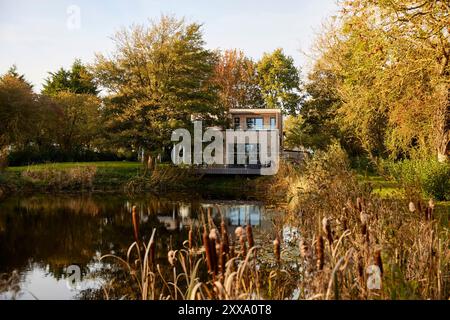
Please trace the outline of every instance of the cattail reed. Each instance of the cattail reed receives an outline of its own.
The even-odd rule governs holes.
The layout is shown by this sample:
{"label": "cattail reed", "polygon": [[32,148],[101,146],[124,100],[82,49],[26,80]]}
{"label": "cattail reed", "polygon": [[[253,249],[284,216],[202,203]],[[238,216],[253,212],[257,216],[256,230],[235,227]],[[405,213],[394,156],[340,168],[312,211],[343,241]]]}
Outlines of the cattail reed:
{"label": "cattail reed", "polygon": [[368,216],[363,210],[360,214],[361,227],[361,231],[362,235],[367,236],[368,232],[367,233],[367,228]]}
{"label": "cattail reed", "polygon": [[193,248],[193,234],[192,225],[191,227],[188,234],[188,246],[189,250],[192,250]]}
{"label": "cattail reed", "polygon": [[333,238],[330,223],[328,218],[324,217],[322,221],[322,227],[324,234],[325,234],[330,245],[330,247],[333,243]]}
{"label": "cattail reed", "polygon": [[248,240],[249,248],[250,249],[254,247],[254,241],[252,229],[252,227],[250,221],[247,225],[246,230]]}
{"label": "cattail reed", "polygon": [[318,270],[322,270],[324,266],[324,244],[323,237],[320,235],[318,235],[316,241],[316,252],[317,264],[317,268]]}
{"label": "cattail reed", "polygon": [[222,274],[225,274],[226,268],[226,260],[225,243],[222,241],[220,245],[219,252],[219,260],[220,272],[222,272]]}
{"label": "cattail reed", "polygon": [[217,235],[217,229],[213,229],[210,231],[209,238],[209,242],[211,261],[211,269],[214,275],[217,273],[218,269],[218,256],[217,251],[216,240],[218,240]]}
{"label": "cattail reed", "polygon": [[171,250],[168,253],[168,260],[169,264],[173,267],[175,263],[176,259],[176,256],[175,251]]}
{"label": "cattail reed", "polygon": [[301,256],[305,259],[309,258],[310,254],[310,250],[308,245],[304,239],[300,239],[299,248],[300,248],[300,252]]}
{"label": "cattail reed", "polygon": [[378,249],[374,252],[374,264],[378,266],[380,270],[381,276],[383,273],[383,265],[381,255],[381,251],[382,250]]}
{"label": "cattail reed", "polygon": [[224,246],[224,253],[227,254],[229,253],[229,245],[230,247],[229,240],[228,231],[224,220],[222,218],[221,225],[221,234],[222,242]]}
{"label": "cattail reed", "polygon": [[211,251],[208,233],[207,234],[206,227],[205,225],[203,234],[202,236],[203,244],[205,251],[207,265],[208,271],[212,273],[213,269],[212,266]]}
{"label": "cattail reed", "polygon": [[241,235],[239,239],[241,248],[241,253],[243,258],[245,258],[247,255],[247,250],[246,243],[244,235]]}
{"label": "cattail reed", "polygon": [[279,263],[281,259],[281,255],[280,242],[278,238],[278,237],[273,241],[274,253],[275,257],[278,263]]}
{"label": "cattail reed", "polygon": [[139,216],[136,211],[136,206],[133,206],[132,209],[132,221],[134,233],[134,236],[136,243],[139,243],[139,226],[140,222],[139,220]]}
{"label": "cattail reed", "polygon": [[357,207],[360,213],[361,212],[363,211],[363,202],[362,198],[359,197],[358,196],[356,201],[357,203]]}

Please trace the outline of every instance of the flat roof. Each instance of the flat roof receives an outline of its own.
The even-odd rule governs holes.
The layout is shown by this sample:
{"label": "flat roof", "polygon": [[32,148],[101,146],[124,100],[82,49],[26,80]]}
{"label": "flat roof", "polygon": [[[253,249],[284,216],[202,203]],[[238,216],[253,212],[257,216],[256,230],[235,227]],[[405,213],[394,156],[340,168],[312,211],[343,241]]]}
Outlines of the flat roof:
{"label": "flat roof", "polygon": [[231,109],[230,108],[229,113],[247,113],[252,114],[256,113],[260,114],[273,113],[281,113],[281,110],[279,109],[271,109],[255,108],[253,109]]}

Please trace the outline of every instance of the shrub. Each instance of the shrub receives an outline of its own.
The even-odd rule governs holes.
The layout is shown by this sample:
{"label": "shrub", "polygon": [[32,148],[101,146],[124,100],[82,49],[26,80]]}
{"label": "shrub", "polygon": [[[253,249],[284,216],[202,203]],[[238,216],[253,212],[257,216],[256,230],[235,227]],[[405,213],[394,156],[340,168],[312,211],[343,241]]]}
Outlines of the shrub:
{"label": "shrub", "polygon": [[57,189],[80,188],[85,189],[83,188],[91,189],[93,185],[93,181],[96,174],[97,168],[94,166],[89,166],[87,167],[78,167],[66,169],[61,169],[53,168],[33,170],[29,169],[23,172],[22,176],[31,182],[36,185],[40,185],[48,189]]}
{"label": "shrub", "polygon": [[446,163],[441,163],[435,160],[404,160],[398,162],[386,161],[383,166],[385,170],[391,176],[402,185],[408,194],[411,190],[420,189],[424,196],[434,198],[438,200],[450,200],[450,164]]}

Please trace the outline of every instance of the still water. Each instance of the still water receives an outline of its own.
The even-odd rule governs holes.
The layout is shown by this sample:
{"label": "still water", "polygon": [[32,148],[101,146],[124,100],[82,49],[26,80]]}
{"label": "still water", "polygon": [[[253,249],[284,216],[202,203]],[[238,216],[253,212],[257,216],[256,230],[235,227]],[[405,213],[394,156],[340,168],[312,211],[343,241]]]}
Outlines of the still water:
{"label": "still water", "polygon": [[[134,241],[131,214],[132,206],[136,205],[140,218],[141,225],[140,232],[142,239],[147,241],[153,228],[157,228],[157,260],[160,265],[167,265],[167,251],[172,248],[177,249],[182,247],[191,226],[198,226],[201,222],[201,209],[211,207],[214,219],[220,221],[220,210],[231,232],[238,226],[251,222],[258,241],[269,241],[272,224],[264,204],[257,201],[243,201],[212,199],[203,199],[199,196],[191,195],[161,196],[149,195],[133,198],[121,195],[62,195],[58,196],[41,195],[5,199],[0,204],[0,299],[75,299],[104,298],[107,293],[104,288],[120,281],[122,287],[126,287],[126,275],[118,272],[116,262],[98,259],[105,254],[114,254],[124,257],[128,246]],[[73,266],[81,271],[81,281],[75,286],[69,284]]]}

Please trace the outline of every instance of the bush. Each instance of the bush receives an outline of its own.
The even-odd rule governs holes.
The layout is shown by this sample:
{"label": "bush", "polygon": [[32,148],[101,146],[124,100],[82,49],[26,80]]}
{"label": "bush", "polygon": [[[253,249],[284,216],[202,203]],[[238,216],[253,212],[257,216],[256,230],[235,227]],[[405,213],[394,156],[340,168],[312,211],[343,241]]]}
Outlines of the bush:
{"label": "bush", "polygon": [[63,150],[55,146],[38,147],[38,146],[29,145],[20,149],[10,152],[8,156],[8,162],[9,166],[20,166],[51,162],[49,163],[60,162],[82,162],[105,161],[115,161],[130,160],[130,158],[136,159],[135,155],[125,155],[123,154],[119,155],[113,152],[105,151],[98,152],[87,149],[75,149],[69,152]]}
{"label": "bush", "polygon": [[450,200],[450,164],[446,163],[441,163],[435,160],[402,160],[404,161],[395,162],[389,161],[384,163],[385,170],[398,182],[399,182],[406,191],[416,189],[421,190],[424,196],[433,198],[437,200]]}

